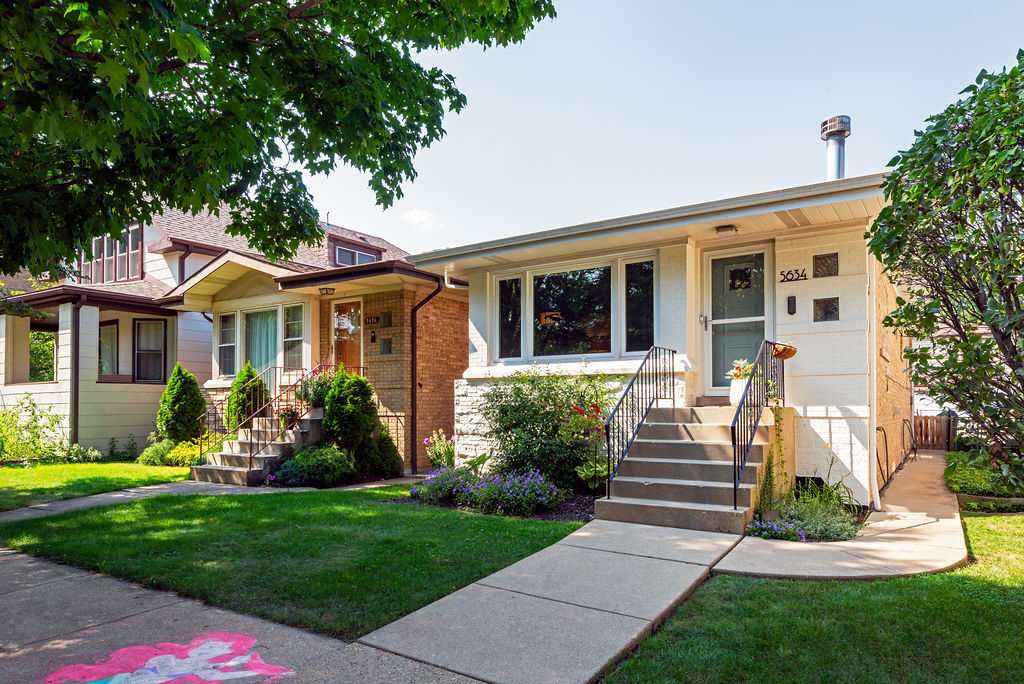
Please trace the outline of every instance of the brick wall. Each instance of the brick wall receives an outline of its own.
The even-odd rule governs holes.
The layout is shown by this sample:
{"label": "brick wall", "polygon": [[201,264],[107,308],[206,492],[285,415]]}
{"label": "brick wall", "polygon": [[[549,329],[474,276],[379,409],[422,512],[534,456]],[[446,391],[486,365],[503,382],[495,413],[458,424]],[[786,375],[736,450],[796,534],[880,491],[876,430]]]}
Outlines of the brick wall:
{"label": "brick wall", "polygon": [[[875,292],[876,348],[872,351],[876,356],[875,400],[876,404],[876,426],[885,429],[877,431],[878,447],[878,456],[875,470],[879,489],[885,485],[887,478],[899,463],[904,455],[902,435],[905,430],[903,420],[912,420],[912,383],[908,365],[903,357],[902,352],[907,343],[901,331],[885,327],[882,322],[885,316],[896,308],[896,292],[879,263],[876,265]],[[889,461],[886,465],[886,440],[888,444]],[[909,447],[909,430],[906,443]]]}

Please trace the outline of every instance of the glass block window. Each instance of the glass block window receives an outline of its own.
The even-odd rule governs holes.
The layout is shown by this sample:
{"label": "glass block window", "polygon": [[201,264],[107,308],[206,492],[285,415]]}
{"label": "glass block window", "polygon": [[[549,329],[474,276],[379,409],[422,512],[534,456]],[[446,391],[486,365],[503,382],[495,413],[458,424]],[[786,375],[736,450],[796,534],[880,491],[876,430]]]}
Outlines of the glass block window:
{"label": "glass block window", "polygon": [[839,297],[828,297],[830,298],[813,299],[813,320],[816,322],[831,321],[835,321],[839,320]]}
{"label": "glass block window", "polygon": [[830,253],[832,254],[815,255],[813,258],[813,277],[817,278],[839,276],[839,266],[838,253]]}

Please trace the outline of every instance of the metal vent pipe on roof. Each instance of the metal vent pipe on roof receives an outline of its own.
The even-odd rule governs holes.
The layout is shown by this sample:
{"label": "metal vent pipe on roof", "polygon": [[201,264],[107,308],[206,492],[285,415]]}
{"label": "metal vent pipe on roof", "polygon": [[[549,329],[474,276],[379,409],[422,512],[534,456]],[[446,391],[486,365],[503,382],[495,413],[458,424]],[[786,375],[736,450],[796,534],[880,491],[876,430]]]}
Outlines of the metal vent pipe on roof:
{"label": "metal vent pipe on roof", "polygon": [[821,139],[826,142],[826,179],[830,181],[845,178],[845,140],[851,133],[851,118],[847,115],[835,115],[821,122]]}

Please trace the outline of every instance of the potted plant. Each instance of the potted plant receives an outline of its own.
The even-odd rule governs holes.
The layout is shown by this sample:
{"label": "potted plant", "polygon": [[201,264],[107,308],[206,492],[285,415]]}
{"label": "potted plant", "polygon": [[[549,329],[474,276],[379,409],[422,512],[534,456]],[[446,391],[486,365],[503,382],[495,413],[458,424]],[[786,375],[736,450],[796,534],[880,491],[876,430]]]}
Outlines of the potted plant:
{"label": "potted plant", "polygon": [[738,406],[743,397],[747,381],[750,376],[753,364],[748,363],[746,359],[733,360],[732,369],[726,373],[726,377],[731,380],[729,398],[731,406]]}
{"label": "potted plant", "polygon": [[294,429],[297,425],[299,417],[299,409],[296,407],[285,407],[277,411],[279,427],[282,432],[286,430]]}

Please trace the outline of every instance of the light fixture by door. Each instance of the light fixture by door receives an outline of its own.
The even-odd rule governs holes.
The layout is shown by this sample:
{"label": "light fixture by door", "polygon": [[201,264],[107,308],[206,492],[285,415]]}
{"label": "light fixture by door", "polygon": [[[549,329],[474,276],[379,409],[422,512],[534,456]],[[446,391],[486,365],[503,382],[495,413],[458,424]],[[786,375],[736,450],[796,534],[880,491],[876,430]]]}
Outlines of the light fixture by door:
{"label": "light fixture by door", "polygon": [[319,294],[323,296],[333,295],[335,292],[335,288],[329,287],[320,287],[319,290]]}

